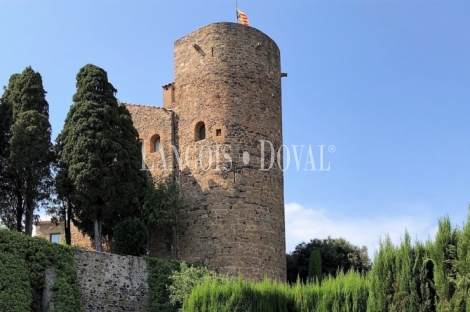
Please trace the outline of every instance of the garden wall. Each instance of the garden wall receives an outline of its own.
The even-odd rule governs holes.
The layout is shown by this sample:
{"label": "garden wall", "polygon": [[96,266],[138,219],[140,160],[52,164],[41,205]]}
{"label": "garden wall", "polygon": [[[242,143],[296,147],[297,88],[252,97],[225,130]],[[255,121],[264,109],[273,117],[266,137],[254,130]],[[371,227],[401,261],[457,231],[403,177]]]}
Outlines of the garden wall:
{"label": "garden wall", "polygon": [[74,257],[74,264],[77,271],[77,275],[81,294],[82,309],[85,311],[146,311],[148,302],[148,286],[147,281],[148,273],[146,261],[142,257],[124,256],[106,253],[82,250],[78,250]]}

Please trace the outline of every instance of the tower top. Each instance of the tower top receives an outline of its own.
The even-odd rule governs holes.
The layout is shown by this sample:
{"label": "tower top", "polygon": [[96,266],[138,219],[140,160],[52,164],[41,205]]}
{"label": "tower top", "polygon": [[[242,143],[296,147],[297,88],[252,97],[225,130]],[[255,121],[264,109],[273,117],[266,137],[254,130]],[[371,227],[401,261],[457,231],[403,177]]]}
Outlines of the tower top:
{"label": "tower top", "polygon": [[174,45],[177,46],[183,41],[187,38],[199,33],[204,32],[216,32],[222,34],[230,32],[233,33],[235,32],[250,37],[256,38],[260,38],[264,37],[264,40],[267,40],[273,43],[275,47],[279,54],[279,48],[274,40],[264,33],[258,29],[250,26],[245,26],[241,24],[230,22],[216,22],[204,26],[197,29],[185,36],[175,41]]}

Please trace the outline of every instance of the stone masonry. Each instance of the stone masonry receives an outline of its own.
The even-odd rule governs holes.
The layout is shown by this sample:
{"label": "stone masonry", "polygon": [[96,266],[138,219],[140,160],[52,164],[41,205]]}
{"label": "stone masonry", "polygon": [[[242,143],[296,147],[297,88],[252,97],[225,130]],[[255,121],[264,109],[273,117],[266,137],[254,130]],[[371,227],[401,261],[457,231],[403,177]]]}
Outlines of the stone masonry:
{"label": "stone masonry", "polygon": [[[158,255],[170,254],[187,261],[199,261],[220,272],[258,280],[266,276],[284,280],[286,275],[283,182],[283,172],[275,165],[271,170],[261,171],[261,140],[270,141],[276,152],[282,145],[280,53],[274,41],[258,30],[233,23],[214,23],[199,29],[175,42],[174,51],[174,82],[163,87],[163,108],[147,106],[127,105],[144,146],[145,167],[154,175],[177,180],[188,207],[179,214],[175,237],[166,240],[167,244]],[[160,138],[161,151],[155,151],[155,138]],[[272,155],[267,143],[265,155],[268,163]],[[205,128],[205,137],[201,138],[201,127]]]}
{"label": "stone masonry", "polygon": [[74,257],[74,265],[76,269],[80,288],[82,307],[83,311],[147,311],[148,299],[148,285],[147,281],[148,273],[147,266],[145,261],[142,257],[123,256],[107,253],[93,252],[82,250],[76,253]]}
{"label": "stone masonry", "polygon": [[[140,257],[124,256],[108,253],[98,252],[83,250],[77,250],[74,256],[74,266],[77,272],[78,284],[80,291],[81,311],[91,312],[98,311],[147,311],[148,305],[149,290],[148,279],[148,270],[146,261]],[[53,302],[51,299],[55,295],[54,284],[56,276],[55,272],[51,267],[45,271],[45,288],[43,294],[43,303],[44,311],[49,311],[53,310]]]}

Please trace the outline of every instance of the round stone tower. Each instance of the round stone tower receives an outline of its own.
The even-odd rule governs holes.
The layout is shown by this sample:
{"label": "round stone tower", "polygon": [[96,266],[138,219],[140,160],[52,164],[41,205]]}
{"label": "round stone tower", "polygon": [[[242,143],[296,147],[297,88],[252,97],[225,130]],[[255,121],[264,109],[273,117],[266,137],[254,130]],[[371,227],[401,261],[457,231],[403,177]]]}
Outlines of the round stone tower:
{"label": "round stone tower", "polygon": [[[175,112],[175,141],[180,158],[180,167],[175,174],[188,206],[179,216],[176,243],[178,258],[191,261],[201,261],[220,272],[258,280],[266,276],[285,281],[286,273],[285,244],[285,222],[283,189],[282,154],[277,152],[282,145],[280,52],[275,42],[259,30],[234,23],[214,23],[199,29],[175,42],[174,53],[175,80],[174,85],[174,103],[165,107]],[[275,164],[270,168],[272,156]],[[264,149],[264,166],[261,158]]]}

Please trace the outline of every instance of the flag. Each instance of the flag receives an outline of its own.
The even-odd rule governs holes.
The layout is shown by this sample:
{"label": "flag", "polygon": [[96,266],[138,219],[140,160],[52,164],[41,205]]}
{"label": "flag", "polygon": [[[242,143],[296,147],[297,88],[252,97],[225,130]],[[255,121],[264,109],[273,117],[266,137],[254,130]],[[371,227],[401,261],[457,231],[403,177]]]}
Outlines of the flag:
{"label": "flag", "polygon": [[249,22],[248,18],[245,13],[244,13],[241,11],[237,9],[237,17],[238,21],[239,21],[245,26],[249,26]]}

